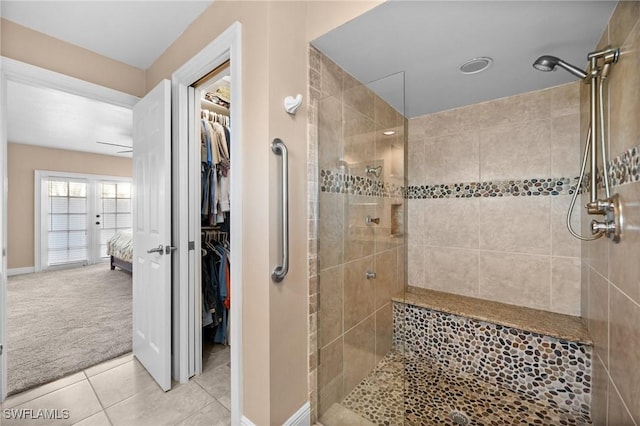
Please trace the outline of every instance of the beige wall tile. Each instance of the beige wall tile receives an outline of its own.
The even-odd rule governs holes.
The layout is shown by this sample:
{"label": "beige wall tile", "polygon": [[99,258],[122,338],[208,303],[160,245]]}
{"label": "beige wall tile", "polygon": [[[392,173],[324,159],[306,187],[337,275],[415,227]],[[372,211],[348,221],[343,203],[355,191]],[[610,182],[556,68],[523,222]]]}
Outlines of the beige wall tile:
{"label": "beige wall tile", "polygon": [[611,282],[617,286],[629,296],[638,303],[640,303],[640,258],[640,183],[631,183],[620,186],[616,188],[620,195],[622,202],[624,219],[623,230],[623,240],[618,244],[609,244],[609,278]]}
{"label": "beige wall tile", "polygon": [[395,281],[397,272],[396,261],[397,253],[395,249],[392,249],[375,255],[374,260],[374,266],[373,271],[375,271],[377,275],[373,282],[375,293],[375,308],[378,309],[387,304],[390,303],[393,291],[395,287]]}
{"label": "beige wall tile", "polygon": [[462,130],[459,114],[460,109],[454,109],[409,119],[409,140],[421,139],[440,136],[448,134],[457,133]]}
{"label": "beige wall tile", "polygon": [[424,246],[409,243],[407,255],[408,259],[407,265],[408,271],[408,285],[425,288],[424,252]]}
{"label": "beige wall tile", "polygon": [[506,126],[526,120],[527,118],[524,113],[523,102],[523,96],[513,96],[499,99],[463,107],[458,110],[460,122],[463,124],[464,129],[469,130],[476,129],[474,130]]}
{"label": "beige wall tile", "polygon": [[339,98],[333,96],[319,100],[318,115],[318,127],[317,131],[319,144],[320,148],[318,154],[319,168],[333,170],[338,167],[338,160],[344,158],[344,146],[342,130],[342,104]]}
{"label": "beige wall tile", "polygon": [[580,128],[579,112],[575,114],[555,117],[551,119],[551,177],[571,177],[578,176],[580,171],[580,154],[579,150]]}
{"label": "beige wall tile", "polygon": [[367,280],[365,275],[367,271],[374,271],[374,257],[368,257],[345,264],[344,287],[344,326],[345,332],[370,315],[374,312],[375,304],[375,280]]}
{"label": "beige wall tile", "polygon": [[[640,76],[638,72],[640,64],[640,24],[637,24],[624,44],[620,43],[620,57],[617,63],[613,65],[609,85],[610,111],[609,115],[610,125],[610,150],[612,158],[616,156],[639,143],[640,139],[640,122],[637,118],[640,113]],[[636,1],[624,1],[619,3],[618,10],[622,7],[622,11],[628,9],[637,12],[640,3]],[[635,7],[619,6],[623,4],[635,4]],[[612,24],[612,34],[615,27]],[[621,21],[625,19],[621,16]]]}
{"label": "beige wall tile", "polygon": [[375,366],[375,316],[372,315],[344,334],[344,382],[343,394],[348,395],[353,389]]}
{"label": "beige wall tile", "polygon": [[479,248],[479,230],[481,213],[480,208],[481,201],[477,198],[457,199],[427,199],[423,210],[424,236],[423,240],[425,245],[466,248]]}
{"label": "beige wall tile", "polygon": [[319,195],[318,245],[319,255],[319,268],[324,269],[343,263],[344,259],[344,231],[345,227],[344,218],[344,212],[345,196],[341,194],[337,194],[322,192]]}
{"label": "beige wall tile", "polygon": [[431,289],[474,297],[478,297],[479,271],[479,250],[458,249],[443,247],[432,247],[426,246],[424,256],[424,264],[425,276],[424,287]]}
{"label": "beige wall tile", "polygon": [[550,106],[551,116],[555,117],[580,113],[580,88],[581,82],[575,82],[554,87],[549,89],[551,96],[551,102]]}
{"label": "beige wall tile", "polygon": [[319,282],[320,291],[318,297],[319,302],[318,317],[318,342],[320,347],[324,347],[343,333],[343,265],[334,267],[320,271]]}
{"label": "beige wall tile", "polygon": [[342,99],[343,87],[344,71],[336,64],[325,55],[321,55],[322,66],[321,67],[321,79],[322,83],[321,92],[323,97],[334,96],[341,100]]}
{"label": "beige wall tile", "polygon": [[[343,105],[343,126],[344,148],[344,159],[351,164],[351,173],[354,174],[354,166],[358,167],[358,171],[363,170],[367,162],[372,162],[375,158],[375,124],[372,119],[353,108]],[[359,175],[364,176],[364,173],[358,173]]]}
{"label": "beige wall tile", "polygon": [[348,195],[345,210],[345,223],[346,227],[344,230],[344,257],[346,262],[374,254],[376,241],[375,234],[376,225],[366,225],[366,217],[378,218],[378,199],[365,196]]}
{"label": "beige wall tile", "polygon": [[331,408],[334,404],[341,402],[344,397],[343,390],[343,375],[342,373],[319,390],[318,407],[318,412],[320,417]]}
{"label": "beige wall tile", "polygon": [[591,419],[594,425],[607,425],[607,403],[609,387],[609,377],[599,357],[595,356],[593,359],[592,368]]}
{"label": "beige wall tile", "polygon": [[633,419],[627,408],[624,404],[620,396],[615,389],[613,384],[609,384],[608,405],[608,426],[634,426],[638,424]]}
{"label": "beige wall tile", "polygon": [[399,292],[404,290],[405,286],[406,264],[406,248],[403,246],[397,248],[397,271],[394,290],[393,289],[392,295],[395,295]]}
{"label": "beige wall tile", "polygon": [[640,306],[635,303],[613,286],[610,286],[610,344],[609,348],[610,354],[609,367],[610,375],[634,419],[640,420],[640,368],[638,368],[640,349]]}
{"label": "beige wall tile", "polygon": [[580,297],[581,283],[581,262],[579,258],[552,257],[552,274],[551,297],[551,311],[569,315],[577,316],[581,316],[581,301]]}
{"label": "beige wall tile", "polygon": [[480,180],[485,181],[523,178],[544,177],[549,176],[551,169],[550,152],[551,128],[549,120],[540,120],[484,129],[480,133]]}
{"label": "beige wall tile", "polygon": [[424,162],[425,142],[424,138],[408,142],[408,181],[410,185],[424,185],[426,181],[425,166]]}
{"label": "beige wall tile", "polygon": [[589,306],[587,322],[589,332],[594,342],[595,352],[600,358],[608,369],[609,363],[609,333],[608,329],[609,307],[609,286],[607,281],[599,274],[589,267]]}
{"label": "beige wall tile", "polygon": [[462,133],[447,135],[435,138],[426,138],[425,143],[424,159],[425,175],[425,183],[431,185],[444,183],[475,182],[479,180],[479,133],[475,130]]}
{"label": "beige wall tile", "polygon": [[318,360],[318,385],[320,389],[324,388],[333,380],[343,373],[343,339],[340,338],[320,349]]}
{"label": "beige wall tile", "polygon": [[487,252],[480,251],[480,258],[479,297],[516,305],[549,310],[551,265],[550,256],[540,256]]}
{"label": "beige wall tile", "polygon": [[583,323],[587,324],[587,319],[591,317],[589,309],[589,266],[585,260],[581,257],[581,295],[580,299],[581,307],[581,314],[583,321]]}
{"label": "beige wall tile", "polygon": [[375,315],[376,338],[375,349],[375,362],[376,364],[388,353],[392,346],[393,330],[392,303],[388,303],[377,311]]}
{"label": "beige wall tile", "polygon": [[[581,242],[570,234],[566,225],[566,216],[570,205],[571,199],[570,195],[555,196],[551,198],[551,238],[552,256],[580,257],[581,253]],[[572,216],[572,225],[575,232],[580,233],[581,231],[580,221],[582,205],[577,201]]]}
{"label": "beige wall tile", "polygon": [[371,119],[374,120],[374,93],[367,87],[347,73],[344,73],[343,86],[343,102]]}
{"label": "beige wall tile", "polygon": [[525,121],[531,121],[551,118],[551,111],[552,91],[548,89],[544,90],[534,91],[515,96],[513,98],[512,102],[517,102],[518,98],[521,103],[522,114],[521,119]]}
{"label": "beige wall tile", "polygon": [[[594,268],[599,274],[608,279],[609,263],[609,251],[611,247],[611,243],[609,239],[604,237],[602,237],[594,241],[590,241],[587,245],[588,249],[588,260],[592,268]],[[596,217],[588,216],[584,211],[582,215],[587,216],[587,225]],[[591,231],[589,230],[582,235],[591,235]],[[601,220],[601,216],[596,219]]]}
{"label": "beige wall tile", "polygon": [[511,197],[481,198],[480,203],[480,249],[487,250],[495,250],[518,253],[539,254],[547,255],[551,253],[550,222],[550,210],[551,200],[547,197]]}
{"label": "beige wall tile", "polygon": [[621,46],[627,38],[632,29],[637,23],[640,18],[640,3],[636,0],[630,1],[619,1],[613,14],[609,22],[609,44],[613,46]]}
{"label": "beige wall tile", "polygon": [[424,212],[426,211],[427,205],[432,200],[421,200],[412,199],[408,200],[407,225],[408,243],[415,245],[420,245],[424,244],[424,236],[426,229],[424,225]]}

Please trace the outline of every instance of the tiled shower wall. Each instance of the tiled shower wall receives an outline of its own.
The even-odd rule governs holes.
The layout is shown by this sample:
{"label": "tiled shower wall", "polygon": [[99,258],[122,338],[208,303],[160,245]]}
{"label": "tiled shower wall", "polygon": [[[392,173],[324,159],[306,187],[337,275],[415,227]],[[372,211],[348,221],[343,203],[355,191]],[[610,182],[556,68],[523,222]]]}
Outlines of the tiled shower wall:
{"label": "tiled shower wall", "polygon": [[[315,230],[311,229],[310,287],[311,291],[310,322],[310,384],[313,415],[320,415],[334,403],[342,400],[375,366],[392,346],[392,295],[404,288],[404,221],[405,201],[402,196],[404,177],[405,118],[317,50],[310,48],[310,75],[311,121],[309,125],[312,157],[309,163],[310,181],[319,198],[317,206],[312,199],[310,205],[311,217],[310,228],[317,227],[317,240],[313,238]],[[365,173],[366,166],[381,167],[380,177]],[[368,225],[365,221],[367,216],[381,219],[379,224]],[[376,272],[376,279],[366,279],[366,272]],[[396,135],[386,136],[381,132],[392,129]]]}
{"label": "tiled shower wall", "polygon": [[[594,50],[610,46],[620,48],[620,59],[612,68],[608,81],[609,158],[616,164],[616,182],[611,192],[620,194],[624,211],[623,239],[618,245],[604,238],[591,242],[584,242],[582,248],[582,311],[595,345],[593,368],[592,418],[595,425],[640,425],[640,175],[638,154],[640,139],[640,1],[620,1],[598,45]],[[581,95],[582,116],[581,125],[583,138],[588,127],[588,109],[589,101],[588,86],[584,86]],[[589,235],[589,222],[596,217],[583,214],[583,233]],[[589,200],[586,193],[581,201],[583,205]]]}
{"label": "tiled shower wall", "polygon": [[[580,315],[580,243],[571,237],[565,226],[565,216],[569,205],[571,189],[579,172],[579,82],[410,119],[408,150],[409,207],[408,214],[408,285],[415,286],[573,315]],[[579,211],[574,216],[575,228],[579,228]]]}

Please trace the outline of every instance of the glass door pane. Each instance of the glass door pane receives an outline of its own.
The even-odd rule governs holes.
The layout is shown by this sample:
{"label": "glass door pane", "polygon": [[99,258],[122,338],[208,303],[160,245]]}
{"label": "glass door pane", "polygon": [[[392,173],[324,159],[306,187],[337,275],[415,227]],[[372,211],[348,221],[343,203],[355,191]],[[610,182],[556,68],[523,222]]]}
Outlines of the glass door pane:
{"label": "glass door pane", "polygon": [[88,261],[87,216],[88,212],[87,183],[56,178],[48,181],[47,204],[47,253],[46,266],[53,266],[74,263],[84,262]]}
{"label": "glass door pane", "polygon": [[[403,340],[397,337],[396,323],[400,325],[404,305],[395,301],[404,301],[405,275],[405,157],[404,74],[400,73],[366,84],[356,80],[319,52],[314,52],[319,58],[317,63],[322,78],[312,92],[318,99],[311,99],[317,109],[317,134],[318,142],[318,176],[317,281],[317,411],[320,422],[328,426],[364,419],[375,424],[404,424],[404,385]],[[323,86],[323,81],[331,81],[331,86]]]}
{"label": "glass door pane", "polygon": [[99,234],[96,239],[98,242],[98,258],[107,258],[107,242],[116,232],[125,231],[130,231],[132,226],[131,199],[131,183],[118,181],[112,182],[103,181],[98,183],[98,206],[96,216],[96,222],[100,222],[97,227]]}

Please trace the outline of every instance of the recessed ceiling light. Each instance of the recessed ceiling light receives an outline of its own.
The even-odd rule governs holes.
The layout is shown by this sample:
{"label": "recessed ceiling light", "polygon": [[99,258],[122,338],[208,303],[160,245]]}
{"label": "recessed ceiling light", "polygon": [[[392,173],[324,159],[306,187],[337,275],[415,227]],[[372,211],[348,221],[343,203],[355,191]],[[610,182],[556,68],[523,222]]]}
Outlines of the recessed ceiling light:
{"label": "recessed ceiling light", "polygon": [[489,57],[477,57],[466,62],[459,67],[460,71],[464,74],[475,74],[483,71],[487,69],[492,65],[493,59]]}
{"label": "recessed ceiling light", "polygon": [[396,134],[396,132],[392,130],[386,130],[388,131],[383,131],[383,134],[386,136],[390,136]]}

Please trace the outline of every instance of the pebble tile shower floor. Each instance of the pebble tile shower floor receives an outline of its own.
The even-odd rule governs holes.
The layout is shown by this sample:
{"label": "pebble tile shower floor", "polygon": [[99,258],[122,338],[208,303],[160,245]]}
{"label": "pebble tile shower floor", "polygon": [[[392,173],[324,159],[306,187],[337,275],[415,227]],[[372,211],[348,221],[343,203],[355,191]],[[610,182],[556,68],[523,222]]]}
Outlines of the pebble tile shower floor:
{"label": "pebble tile shower floor", "polygon": [[466,415],[469,425],[590,425],[591,421],[587,416],[555,407],[542,405],[537,401],[529,399],[520,394],[485,382],[472,375],[445,368],[432,360],[418,357],[407,352],[391,351],[365,379],[343,400],[342,405],[376,425],[457,425],[450,417],[455,410]]}

